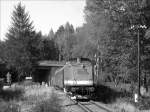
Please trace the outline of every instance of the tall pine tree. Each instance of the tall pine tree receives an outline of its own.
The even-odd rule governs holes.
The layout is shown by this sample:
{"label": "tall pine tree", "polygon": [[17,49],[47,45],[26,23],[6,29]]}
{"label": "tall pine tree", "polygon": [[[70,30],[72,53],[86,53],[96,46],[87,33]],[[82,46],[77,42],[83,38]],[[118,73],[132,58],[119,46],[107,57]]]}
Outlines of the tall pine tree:
{"label": "tall pine tree", "polygon": [[5,61],[7,62],[7,66],[10,68],[13,68],[18,74],[18,79],[20,79],[24,77],[25,76],[31,75],[33,70],[33,63],[37,60],[38,54],[37,46],[40,41],[38,34],[35,33],[34,28],[32,22],[30,22],[30,18],[29,14],[25,12],[25,8],[20,2],[15,8],[12,14],[11,20],[12,18],[12,23],[6,35],[7,38],[6,43]]}

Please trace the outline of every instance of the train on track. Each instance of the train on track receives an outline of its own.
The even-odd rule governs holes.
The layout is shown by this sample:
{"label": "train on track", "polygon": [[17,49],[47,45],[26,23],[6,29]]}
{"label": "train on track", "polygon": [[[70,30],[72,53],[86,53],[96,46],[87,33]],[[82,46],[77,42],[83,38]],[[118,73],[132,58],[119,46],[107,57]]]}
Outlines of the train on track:
{"label": "train on track", "polygon": [[82,59],[77,58],[77,61],[70,61],[66,63],[63,67],[57,70],[56,71],[54,75],[51,80],[53,86],[56,87],[63,89],[64,91],[69,93],[69,92],[78,99],[81,99],[92,98],[90,97],[94,95],[95,88],[94,83],[94,74],[93,65],[91,61],[86,59]]}

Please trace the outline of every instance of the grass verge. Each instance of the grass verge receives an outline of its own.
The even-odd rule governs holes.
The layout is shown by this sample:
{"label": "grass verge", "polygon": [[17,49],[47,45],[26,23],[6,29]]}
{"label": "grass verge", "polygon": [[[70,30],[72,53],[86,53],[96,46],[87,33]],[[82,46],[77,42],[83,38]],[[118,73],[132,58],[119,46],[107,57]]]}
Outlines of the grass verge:
{"label": "grass verge", "polygon": [[111,83],[107,84],[103,84],[98,86],[96,90],[98,91],[96,91],[98,98],[95,100],[97,100],[106,104],[108,104],[106,105],[112,108],[114,108],[118,111],[115,112],[150,112],[150,97],[142,97],[140,98],[138,103],[135,103],[134,100],[134,94],[135,88],[132,88],[130,85],[120,84],[117,86],[113,86],[113,84]]}
{"label": "grass verge", "polygon": [[1,90],[0,93],[0,112],[62,112],[61,106],[60,105],[60,101],[55,93],[51,92],[53,91],[52,88],[43,86],[35,85],[31,86],[24,86],[18,85],[20,86],[15,86],[11,88],[5,90]]}
{"label": "grass verge", "polygon": [[53,93],[52,92],[51,98],[38,102],[37,102],[36,106],[32,109],[32,112],[62,112],[63,111],[60,105],[60,99],[58,99],[57,95]]}

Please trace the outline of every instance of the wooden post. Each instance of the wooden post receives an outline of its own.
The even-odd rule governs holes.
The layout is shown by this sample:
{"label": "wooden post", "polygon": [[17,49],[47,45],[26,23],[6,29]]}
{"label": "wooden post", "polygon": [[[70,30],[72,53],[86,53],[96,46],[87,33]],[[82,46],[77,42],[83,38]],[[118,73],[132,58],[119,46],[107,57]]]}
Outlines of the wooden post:
{"label": "wooden post", "polygon": [[138,29],[138,35],[137,33],[138,37],[138,94],[140,97],[140,85],[141,87],[140,78],[140,73],[141,75],[140,71],[141,73],[140,68],[140,40],[139,27]]}

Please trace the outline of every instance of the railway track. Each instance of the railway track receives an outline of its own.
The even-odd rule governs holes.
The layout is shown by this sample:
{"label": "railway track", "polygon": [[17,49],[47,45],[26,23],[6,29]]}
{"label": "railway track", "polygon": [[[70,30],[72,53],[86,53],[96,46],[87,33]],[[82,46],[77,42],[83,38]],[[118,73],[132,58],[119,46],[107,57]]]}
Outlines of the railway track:
{"label": "railway track", "polygon": [[110,109],[103,105],[98,103],[99,102],[92,101],[92,100],[84,102],[73,100],[70,98],[71,97],[67,95],[67,96],[70,100],[76,104],[85,112],[112,112],[114,111]]}
{"label": "railway track", "polygon": [[93,101],[88,101],[90,102],[78,102],[78,105],[86,112],[113,112],[107,108],[105,108],[105,107],[98,104]]}

